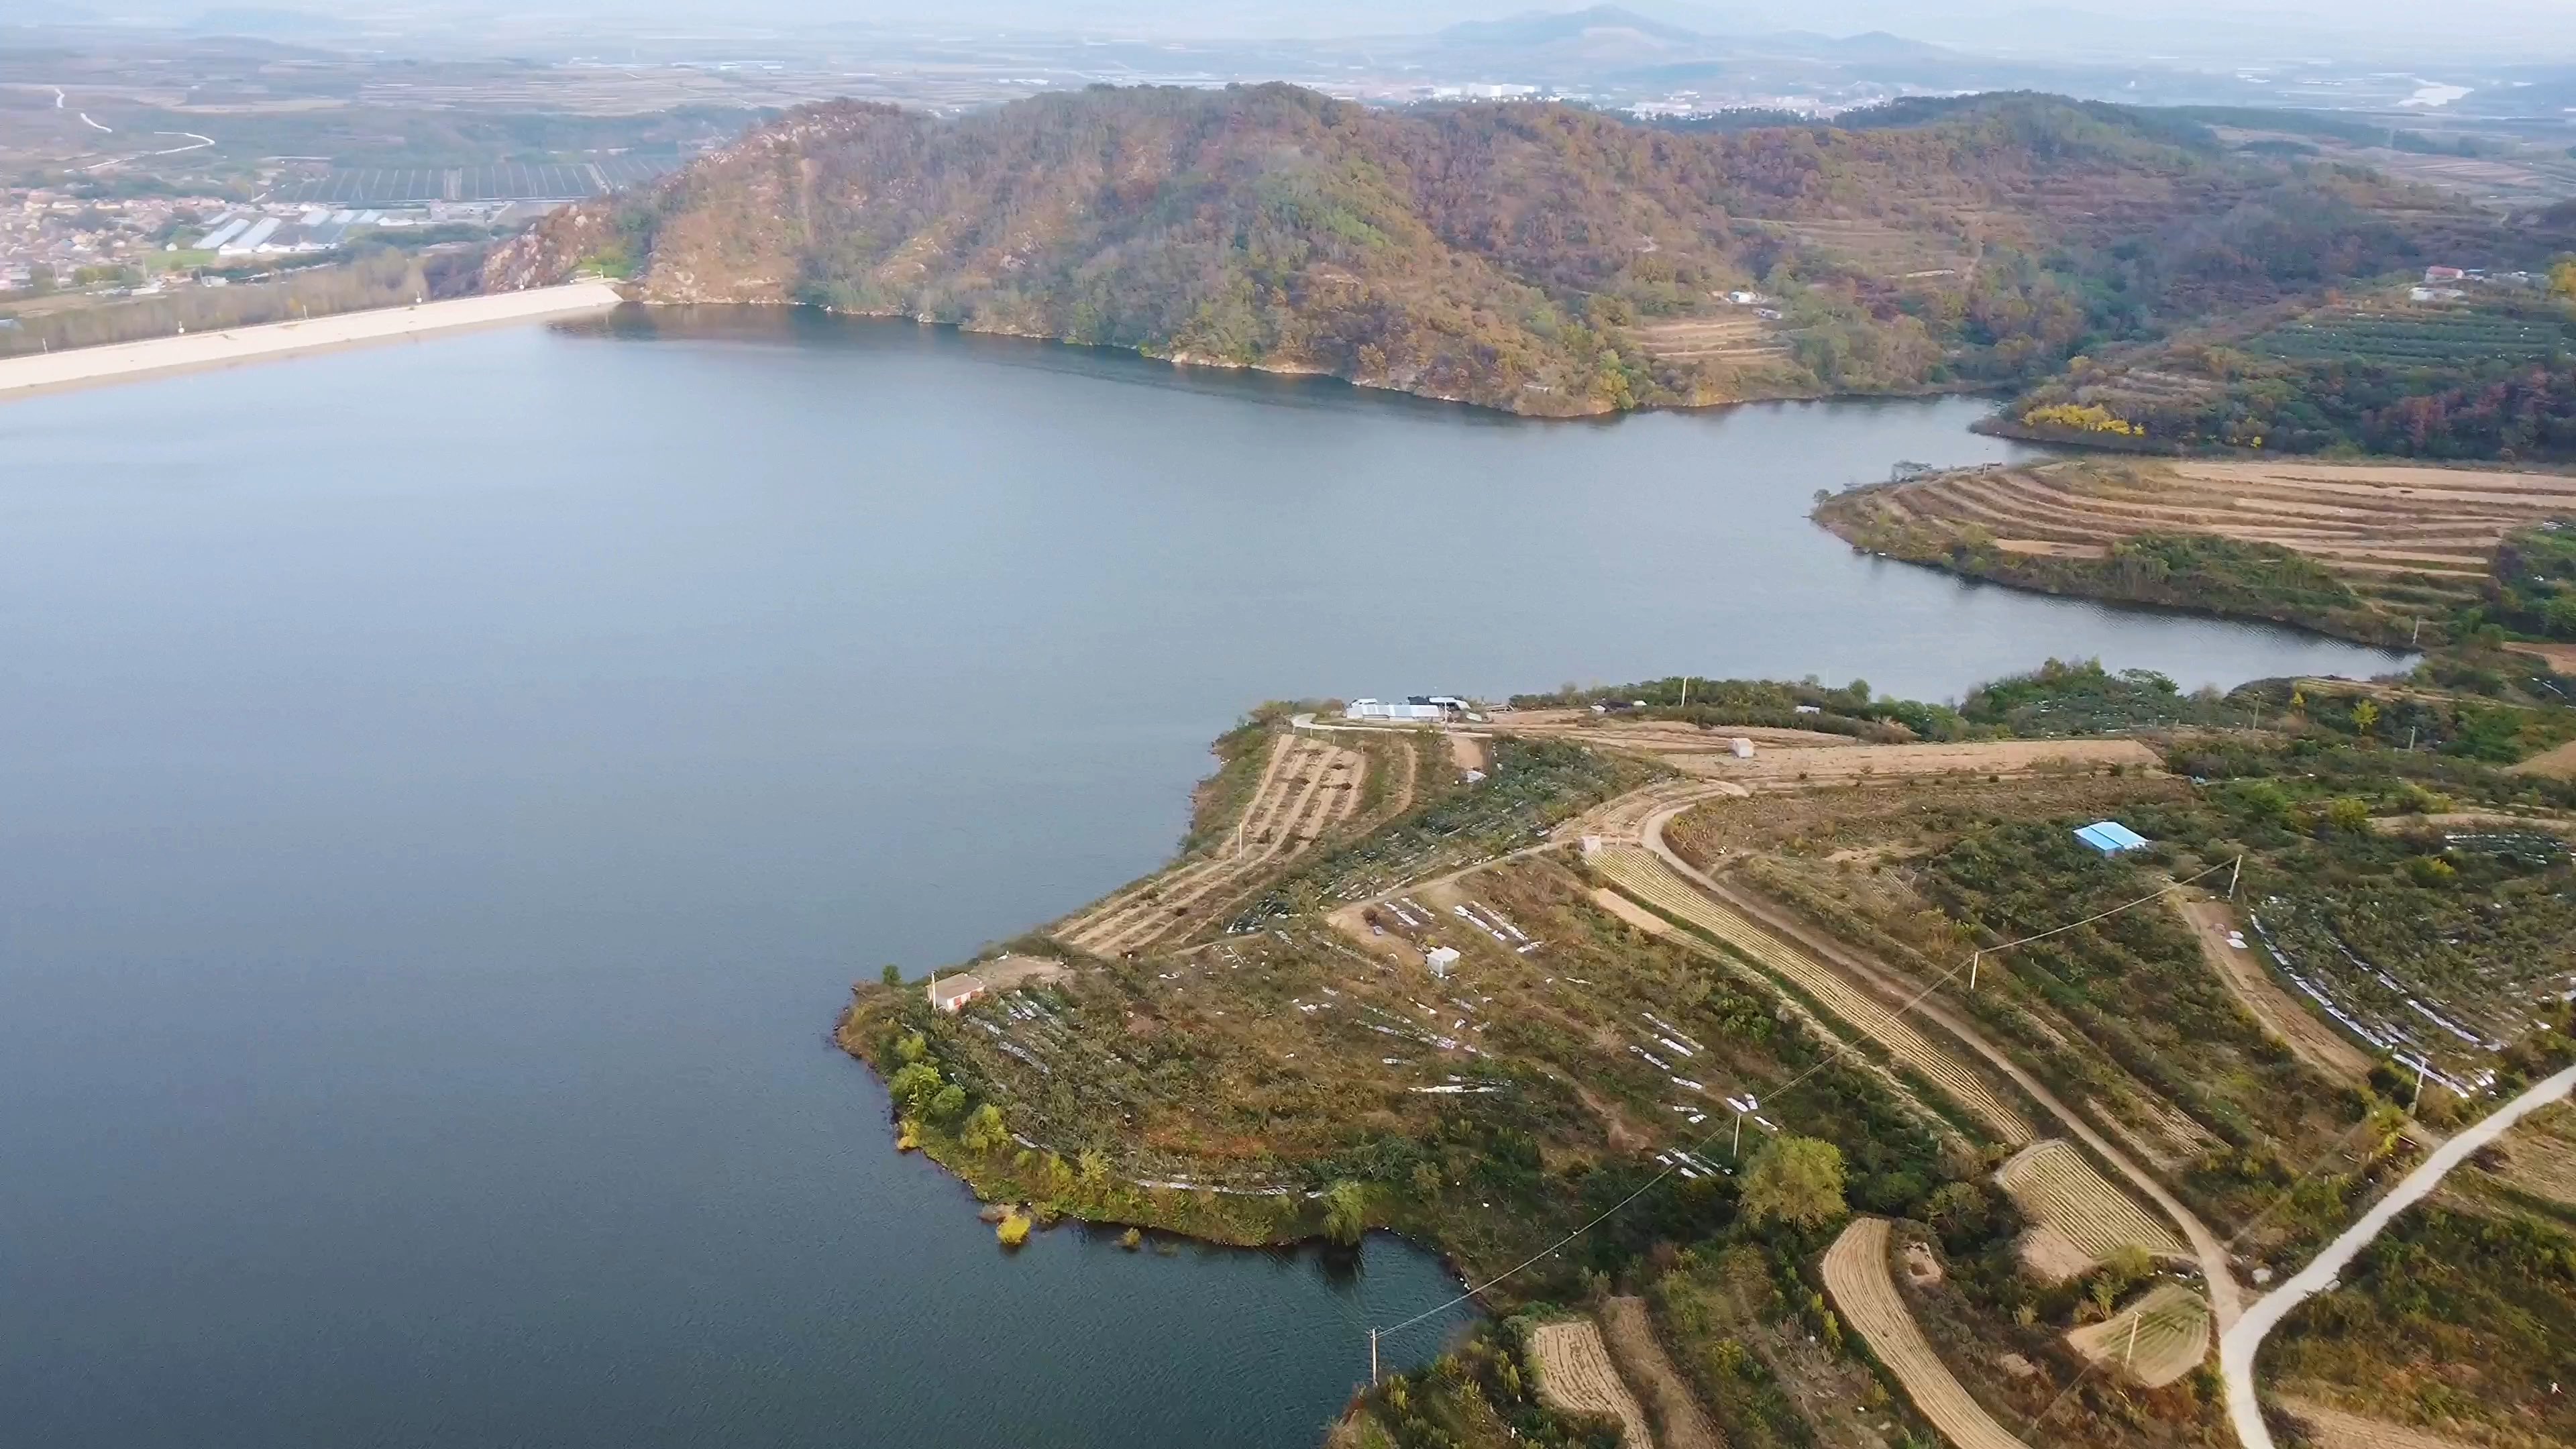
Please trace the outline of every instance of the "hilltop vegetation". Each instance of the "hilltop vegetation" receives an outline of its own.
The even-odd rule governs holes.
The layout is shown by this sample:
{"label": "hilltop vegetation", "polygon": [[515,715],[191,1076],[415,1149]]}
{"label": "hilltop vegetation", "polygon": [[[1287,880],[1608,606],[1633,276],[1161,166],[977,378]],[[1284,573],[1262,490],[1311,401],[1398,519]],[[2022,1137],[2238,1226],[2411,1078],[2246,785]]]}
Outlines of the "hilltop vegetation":
{"label": "hilltop vegetation", "polygon": [[2456,255],[2501,261],[2523,241],[2436,197],[2350,168],[2230,156],[2193,123],[2025,94],[1909,103],[1844,123],[1685,133],[1543,103],[1389,113],[1273,84],[1220,91],[1092,88],[947,120],[856,102],[802,108],[638,197],[572,208],[494,260],[492,285],[525,285],[587,265],[633,268],[647,300],[801,303],[1237,365],[1308,371],[1528,413],[1566,415],[1766,396],[1984,386],[2037,380],[2077,353],[2164,336],[2181,322]]}
{"label": "hilltop vegetation", "polygon": [[2402,286],[2265,311],[2102,361],[2076,359],[2065,372],[2027,390],[2009,406],[2005,430],[2042,438],[2164,450],[2223,448],[2289,453],[2353,451],[2435,459],[2564,459],[2576,456],[2576,299],[2546,295],[2537,285],[2483,288],[2459,299],[2419,301]]}

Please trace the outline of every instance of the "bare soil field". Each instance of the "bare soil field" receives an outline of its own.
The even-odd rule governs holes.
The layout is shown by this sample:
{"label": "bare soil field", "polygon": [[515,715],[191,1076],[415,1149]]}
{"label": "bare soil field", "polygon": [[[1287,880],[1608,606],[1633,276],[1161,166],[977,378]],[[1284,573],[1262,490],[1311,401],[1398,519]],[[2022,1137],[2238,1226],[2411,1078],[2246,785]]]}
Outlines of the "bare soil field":
{"label": "bare soil field", "polygon": [[2561,779],[2576,778],[2576,741],[2571,741],[2526,759],[2508,768],[2513,772],[2539,775]]}
{"label": "bare soil field", "polygon": [[2279,1405],[2309,1428],[2316,1449],[2474,1449],[2469,1445],[2407,1426],[2353,1414],[2313,1400],[2282,1395]]}
{"label": "bare soil field", "polygon": [[2367,1055],[2309,1012],[2265,973],[2252,948],[2238,949],[2229,944],[2228,932],[2244,928],[2227,902],[2213,900],[2175,901],[2175,909],[2191,929],[2207,961],[2239,1003],[2274,1037],[2331,1080],[2356,1084],[2366,1079],[2372,1061]]}
{"label": "bare soil field", "polygon": [[2541,659],[2552,672],[2562,674],[2576,674],[2576,643],[2518,643],[2506,646],[2516,652],[2534,655]]}
{"label": "bare soil field", "polygon": [[2418,830],[2449,831],[2491,830],[2495,829],[2537,831],[2563,835],[2576,834],[2576,820],[2550,816],[2523,816],[2492,812],[2456,811],[2439,813],[2373,817],[2370,822],[2372,829],[2384,834],[2403,834]]}
{"label": "bare soil field", "polygon": [[1725,1449],[1726,1442],[1663,1349],[1642,1298],[1616,1296],[1605,1301],[1600,1318],[1606,1342],[1628,1381],[1642,1389],[1664,1449]]}
{"label": "bare soil field", "polygon": [[1600,1330],[1590,1319],[1578,1318],[1544,1324],[1531,1331],[1530,1358],[1538,1373],[1540,1397],[1552,1405],[1571,1412],[1614,1417],[1622,1424],[1621,1449],[1654,1449],[1645,1412],[1616,1371]]}
{"label": "bare soil field", "polygon": [[1486,771],[1491,767],[1485,739],[1470,734],[1452,731],[1447,734],[1447,741],[1452,761],[1461,771]]}
{"label": "bare soil field", "polygon": [[2554,473],[2291,462],[2172,462],[2083,458],[1937,474],[1868,494],[1867,505],[1893,522],[1982,530],[2006,550],[2059,553],[2071,548],[2097,550],[2141,532],[2201,533],[2283,546],[2315,559],[2365,597],[2396,609],[2472,597],[2504,532],[2576,509],[2576,476]]}
{"label": "bare soil field", "polygon": [[1837,1309],[1899,1381],[1911,1401],[1956,1449],[2023,1449],[2023,1443],[1979,1405],[1936,1354],[1913,1319],[1892,1278],[1888,1263],[1890,1223],[1884,1218],[1857,1217],[1824,1255],[1820,1271]]}
{"label": "bare soil field", "polygon": [[1653,936],[1667,935],[1674,929],[1669,922],[1615,890],[1601,886],[1593,891],[1591,897],[1601,908],[1621,920]]}
{"label": "bare soil field", "polygon": [[2161,774],[2146,779],[2124,769],[2123,776],[2070,775],[2044,779],[2027,775],[1991,782],[1983,777],[1911,777],[1903,790],[1851,789],[1714,796],[1696,803],[1667,826],[1667,840],[1692,864],[1708,870],[1721,857],[1745,851],[1800,856],[1864,850],[1876,858],[1895,858],[1939,848],[1956,838],[1961,819],[2044,819],[2084,813],[2089,819],[2113,814],[2141,799],[2165,799],[2185,790],[2181,781]]}
{"label": "bare soil field", "polygon": [[1830,747],[1859,746],[1860,740],[1830,732],[1760,726],[1716,726],[1705,728],[1683,721],[1596,715],[1586,708],[1553,708],[1536,710],[1498,711],[1489,720],[1496,731],[1535,737],[1570,739],[1599,748],[1626,749],[1649,753],[1696,753],[1725,748],[1729,739],[1742,736],[1762,745]]}
{"label": "bare soil field", "polygon": [[969,968],[996,995],[1024,985],[1058,979],[1067,974],[1068,969],[1064,963],[1051,958],[1016,954],[1006,954],[990,961],[977,963]]}
{"label": "bare soil field", "polygon": [[2052,772],[2087,772],[2109,766],[2143,774],[2160,771],[2161,761],[2146,745],[2131,739],[2082,739],[2074,740],[2026,740],[1843,747],[1800,747],[1759,750],[1752,759],[1738,759],[1730,754],[1667,754],[1667,764],[1691,773],[1740,781],[1758,787],[1775,788],[1947,775],[2008,775]]}
{"label": "bare soil field", "polygon": [[2160,1284],[2134,1305],[2101,1322],[2078,1328],[2066,1334],[2068,1343],[2093,1364],[2114,1364],[2124,1376],[2146,1388],[2160,1388],[2189,1374],[2206,1360],[2210,1345],[2210,1311],[2199,1294],[2177,1283]]}
{"label": "bare soil field", "polygon": [[2058,1242],[2043,1245],[2044,1261],[2054,1268],[2072,1259],[2054,1249],[2061,1243],[2072,1247],[2086,1269],[2125,1246],[2136,1246],[2156,1256],[2186,1263],[2195,1261],[2188,1245],[2171,1228],[2139,1207],[2091,1165],[2072,1144],[2056,1138],[2032,1144],[2002,1166],[1996,1179],[2034,1225],[2033,1235],[2052,1235]]}
{"label": "bare soil field", "polygon": [[2503,1161],[2491,1174],[2510,1186],[2576,1209],[2576,1107],[2562,1104],[2537,1112],[2516,1125],[2501,1142]]}

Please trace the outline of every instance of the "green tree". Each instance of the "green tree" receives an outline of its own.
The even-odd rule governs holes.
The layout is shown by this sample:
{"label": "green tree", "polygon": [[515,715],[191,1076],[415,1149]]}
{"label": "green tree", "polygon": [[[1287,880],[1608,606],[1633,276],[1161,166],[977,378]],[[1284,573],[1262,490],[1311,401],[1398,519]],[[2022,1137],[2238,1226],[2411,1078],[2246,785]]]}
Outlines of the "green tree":
{"label": "green tree", "polygon": [[903,983],[903,976],[899,966],[889,963],[882,968],[881,981],[887,987],[900,987]]}
{"label": "green tree", "polygon": [[1357,1244],[1368,1226],[1368,1192],[1362,1183],[1345,1179],[1333,1183],[1326,1191],[1323,1199],[1325,1211],[1324,1223],[1326,1234],[1337,1243]]}
{"label": "green tree", "polygon": [[977,1107],[969,1116],[961,1133],[961,1141],[969,1150],[981,1153],[994,1152],[1008,1145],[1011,1138],[998,1107],[990,1102]]}
{"label": "green tree", "polygon": [[1989,1220],[1989,1205],[1983,1190],[1973,1182],[1960,1181],[1946,1184],[1932,1194],[1926,1205],[1926,1219],[1947,1242],[1970,1242],[1986,1233]]}
{"label": "green tree", "polygon": [[1845,1169],[1841,1151],[1829,1141],[1786,1134],[1778,1138],[1753,1159],[1742,1191],[1742,1205],[1749,1219],[1755,1222],[1784,1222],[1803,1227],[1817,1227],[1840,1218],[1847,1211],[1844,1199]]}
{"label": "green tree", "polygon": [[952,1083],[941,1088],[931,1099],[927,1109],[933,1120],[943,1123],[953,1122],[966,1112],[968,1098],[962,1086]]}
{"label": "green tree", "polygon": [[927,1060],[913,1062],[898,1070],[887,1082],[889,1093],[911,1111],[918,1112],[947,1085],[935,1065]]}
{"label": "green tree", "polygon": [[2112,1283],[2115,1295],[2147,1277],[2153,1270],[2153,1258],[2142,1246],[2132,1243],[2119,1245],[2104,1259],[2101,1271],[2104,1277]]}
{"label": "green tree", "polygon": [[2326,817],[2329,824],[2335,829],[2349,833],[2360,833],[2369,829],[2369,804],[2359,797],[2345,796],[2336,798],[2328,803]]}

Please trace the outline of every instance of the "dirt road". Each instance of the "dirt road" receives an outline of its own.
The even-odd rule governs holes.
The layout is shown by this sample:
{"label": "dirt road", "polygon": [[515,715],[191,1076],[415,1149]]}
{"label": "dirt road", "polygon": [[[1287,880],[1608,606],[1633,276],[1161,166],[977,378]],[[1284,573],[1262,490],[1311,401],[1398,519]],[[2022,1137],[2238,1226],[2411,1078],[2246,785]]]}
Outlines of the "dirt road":
{"label": "dirt road", "polygon": [[1847,947],[1782,917],[1777,907],[1752,893],[1727,887],[1684,861],[1664,840],[1664,827],[1682,807],[1673,807],[1646,820],[1640,841],[1684,876],[1764,927],[1803,947],[1894,1003],[1911,1003],[1914,1013],[1947,1031],[2009,1079],[2162,1211],[2190,1243],[2222,1330],[2235,1322],[2242,1309],[2242,1293],[2231,1271],[2225,1247],[2204,1222],[2152,1176],[1995,1045],[1980,1030],[1911,983],[1865,959]]}
{"label": "dirt road", "polygon": [[2233,908],[2222,900],[2174,901],[2175,908],[2199,942],[2204,958],[2239,1003],[2271,1034],[2303,1061],[2334,1081],[2350,1084],[2367,1080],[2371,1059],[2303,1008],[2272,981],[2255,959],[2251,948],[2239,949],[2231,945],[2227,933],[2238,928]]}

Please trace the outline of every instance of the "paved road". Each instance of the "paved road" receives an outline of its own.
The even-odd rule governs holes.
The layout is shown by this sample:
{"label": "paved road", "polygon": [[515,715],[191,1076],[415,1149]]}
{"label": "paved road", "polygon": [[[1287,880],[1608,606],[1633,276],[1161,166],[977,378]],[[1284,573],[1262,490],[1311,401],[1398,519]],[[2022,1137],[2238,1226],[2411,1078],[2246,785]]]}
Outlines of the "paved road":
{"label": "paved road", "polygon": [[2259,1412],[2254,1373],[2256,1356],[2265,1337],[2299,1302],[2335,1286],[2343,1269],[2403,1211],[2430,1193],[2447,1173],[2529,1113],[2569,1095],[2576,1086],[2576,1066],[2544,1079],[2503,1107],[2442,1145],[2301,1271],[2247,1309],[2221,1339],[2221,1367],[2228,1389],[2230,1414],[2243,1449],[2274,1449],[2274,1442]]}

